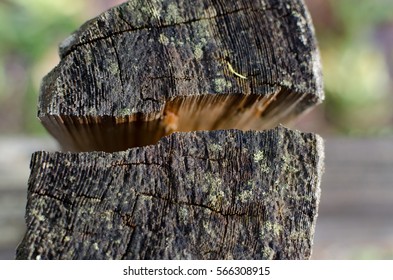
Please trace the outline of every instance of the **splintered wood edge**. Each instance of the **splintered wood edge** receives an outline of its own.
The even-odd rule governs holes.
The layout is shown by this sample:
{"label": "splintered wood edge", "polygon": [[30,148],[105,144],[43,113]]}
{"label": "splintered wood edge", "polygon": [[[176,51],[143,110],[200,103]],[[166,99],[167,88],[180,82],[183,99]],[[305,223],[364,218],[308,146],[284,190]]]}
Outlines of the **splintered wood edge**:
{"label": "splintered wood edge", "polygon": [[[293,100],[296,96],[284,91],[280,91],[269,96],[247,95],[238,96],[232,95],[217,95],[190,97],[180,97],[168,102],[161,112],[149,114],[134,114],[117,117],[111,116],[88,116],[46,115],[40,119],[47,129],[59,142],[64,150],[73,151],[92,151],[96,150],[110,152],[125,150],[132,147],[151,145],[156,143],[163,137],[177,131],[181,132],[224,129],[257,130],[264,130],[273,128],[292,119],[294,112],[288,114],[302,99]],[[283,101],[279,104],[270,105],[278,99]]]}
{"label": "splintered wood edge", "polygon": [[178,133],[163,138],[156,145],[134,148],[127,151],[112,153],[94,152],[86,153],[36,152],[32,158],[26,215],[27,231],[17,251],[17,259],[306,259],[310,257],[320,195],[320,183],[323,170],[323,141],[319,136],[280,128],[260,132],[252,131],[244,132],[236,130]]}
{"label": "splintered wood edge", "polygon": [[[45,127],[60,143],[64,150],[77,151],[101,150],[111,152],[155,143],[164,136],[176,131],[189,131],[222,129],[263,130],[284,124],[323,101],[320,59],[311,19],[303,1],[276,1],[264,0],[232,4],[228,0],[222,5],[200,1],[190,8],[186,1],[170,1],[163,0],[146,7],[143,1],[130,1],[108,11],[84,25],[60,46],[62,61],[44,80],[41,89],[38,115]],[[229,17],[236,30],[223,19]],[[132,61],[133,57],[139,57],[139,65]],[[234,46],[231,37],[240,42]]]}

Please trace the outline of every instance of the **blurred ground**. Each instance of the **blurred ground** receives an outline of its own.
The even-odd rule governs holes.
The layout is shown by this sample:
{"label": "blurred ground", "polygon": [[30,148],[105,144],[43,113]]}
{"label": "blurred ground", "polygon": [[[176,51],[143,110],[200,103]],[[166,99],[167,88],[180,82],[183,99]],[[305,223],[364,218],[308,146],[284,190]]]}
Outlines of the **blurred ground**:
{"label": "blurred ground", "polygon": [[58,149],[56,143],[51,138],[31,138],[1,137],[0,140],[0,228],[0,259],[13,259],[16,246],[23,236],[25,228],[24,215],[26,203],[27,189],[27,183],[30,171],[29,166],[31,155],[34,151],[43,150],[53,151]]}
{"label": "blurred ground", "polygon": [[326,156],[325,162],[326,168],[322,183],[322,190],[319,215],[317,222],[313,253],[313,259],[393,259],[393,138],[365,138],[361,139],[339,138],[325,138]]}

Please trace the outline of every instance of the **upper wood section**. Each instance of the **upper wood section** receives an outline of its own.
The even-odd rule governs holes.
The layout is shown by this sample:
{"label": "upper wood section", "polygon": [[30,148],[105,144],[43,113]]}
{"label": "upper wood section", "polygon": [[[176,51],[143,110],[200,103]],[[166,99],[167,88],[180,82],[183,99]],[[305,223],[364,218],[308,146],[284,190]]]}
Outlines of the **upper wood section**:
{"label": "upper wood section", "polygon": [[[266,129],[288,121],[323,100],[320,60],[311,19],[302,0],[264,0],[230,1],[207,0],[197,1],[171,0],[132,0],[112,9],[89,21],[60,45],[61,62],[44,79],[41,89],[38,115],[46,127],[55,135],[62,135],[57,126],[63,125],[109,123],[109,126],[137,121],[153,123],[154,131],[160,131],[154,141],[146,142],[153,143],[169,132],[236,128],[241,129]],[[186,120],[188,124],[182,125],[180,120]]]}

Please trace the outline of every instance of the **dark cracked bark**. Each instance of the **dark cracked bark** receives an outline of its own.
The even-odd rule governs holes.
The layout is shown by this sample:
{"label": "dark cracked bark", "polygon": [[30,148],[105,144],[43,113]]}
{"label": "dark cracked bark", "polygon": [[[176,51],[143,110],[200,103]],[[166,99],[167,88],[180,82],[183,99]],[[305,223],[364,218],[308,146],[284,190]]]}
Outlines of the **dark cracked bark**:
{"label": "dark cracked bark", "polygon": [[38,115],[44,125],[66,150],[79,151],[101,150],[110,152],[155,143],[162,137],[174,131],[187,131],[225,129],[269,129],[292,119],[323,100],[320,61],[311,20],[302,0],[260,0],[238,1],[206,0],[196,1],[174,0],[146,1],[132,0],[112,9],[85,24],[61,45],[60,49],[61,63],[45,77],[41,90]]}
{"label": "dark cracked bark", "polygon": [[158,144],[114,153],[93,152],[85,153],[37,152],[32,156],[26,216],[27,222],[27,232],[17,251],[17,259],[306,259],[310,257],[320,192],[319,187],[323,165],[323,146],[321,137],[280,128],[261,132],[232,130],[203,132],[175,133],[160,140]]}
{"label": "dark cracked bark", "polygon": [[86,23],[60,46],[61,63],[44,78],[40,94],[38,115],[44,125],[66,151],[80,151],[80,153],[38,152],[32,156],[26,215],[27,231],[17,251],[17,259],[306,259],[310,258],[320,192],[319,188],[323,166],[323,145],[320,137],[289,130],[277,125],[292,119],[323,100],[319,55],[310,18],[302,0],[260,0],[238,1],[206,0],[197,1],[169,0],[146,1],[131,0]]}

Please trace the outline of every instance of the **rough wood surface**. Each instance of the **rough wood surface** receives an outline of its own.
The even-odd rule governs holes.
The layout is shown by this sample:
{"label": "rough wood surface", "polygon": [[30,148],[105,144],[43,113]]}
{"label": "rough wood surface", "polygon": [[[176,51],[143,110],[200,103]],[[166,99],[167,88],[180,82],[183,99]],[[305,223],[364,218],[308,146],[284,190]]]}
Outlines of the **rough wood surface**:
{"label": "rough wood surface", "polygon": [[175,133],[160,140],[158,144],[114,153],[93,152],[85,153],[37,152],[32,156],[26,217],[27,232],[17,252],[17,258],[22,259],[306,259],[310,257],[320,192],[319,188],[323,164],[323,144],[321,138],[312,134],[305,134],[280,127],[275,129],[261,132],[232,130],[203,132]]}
{"label": "rough wood surface", "polygon": [[320,63],[311,20],[302,0],[260,0],[238,1],[208,0],[195,1],[175,0],[132,0],[110,10],[85,24],[60,46],[61,63],[43,80],[39,105],[39,118],[66,150],[81,151],[98,150],[109,151],[124,150],[131,147],[156,143],[161,137],[174,131],[210,130],[215,129],[268,129],[285,122],[323,100]]}

